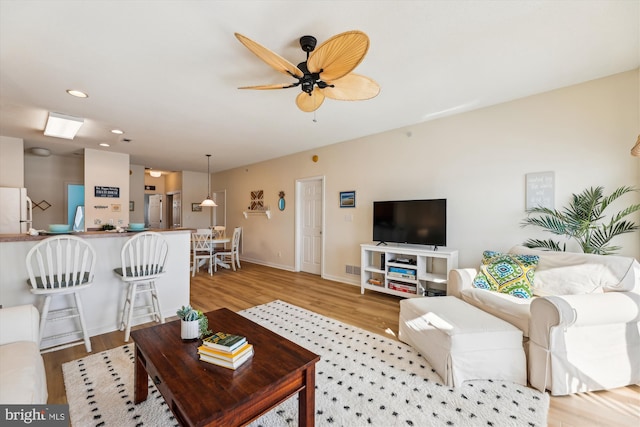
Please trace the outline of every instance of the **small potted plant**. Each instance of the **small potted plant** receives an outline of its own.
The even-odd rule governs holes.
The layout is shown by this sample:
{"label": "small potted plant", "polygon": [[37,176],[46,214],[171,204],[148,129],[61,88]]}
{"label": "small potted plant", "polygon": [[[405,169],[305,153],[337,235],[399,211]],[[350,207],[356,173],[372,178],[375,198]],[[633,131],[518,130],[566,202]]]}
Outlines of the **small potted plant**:
{"label": "small potted plant", "polygon": [[212,333],[208,328],[208,319],[202,311],[194,309],[189,305],[186,306],[183,306],[176,312],[181,321],[181,338],[184,340],[191,340],[203,337]]}

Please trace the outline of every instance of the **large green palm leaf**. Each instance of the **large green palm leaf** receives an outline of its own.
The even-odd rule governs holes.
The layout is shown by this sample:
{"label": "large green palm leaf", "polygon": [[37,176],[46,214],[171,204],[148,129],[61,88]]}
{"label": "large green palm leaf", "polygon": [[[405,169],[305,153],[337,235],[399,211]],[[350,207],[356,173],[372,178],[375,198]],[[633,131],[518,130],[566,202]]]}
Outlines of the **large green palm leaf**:
{"label": "large green palm leaf", "polygon": [[[634,223],[623,219],[627,216],[640,210],[640,204],[634,204],[614,214],[607,223],[602,222],[606,218],[605,211],[613,202],[623,195],[637,190],[628,186],[624,186],[617,189],[609,196],[604,196],[603,187],[589,188],[578,194],[573,194],[569,203],[566,207],[560,210],[554,210],[542,207],[537,207],[527,210],[527,216],[522,223],[523,227],[531,225],[541,227],[546,231],[556,235],[566,236],[577,241],[585,253],[612,254],[621,248],[611,244],[611,240],[618,235],[635,231],[640,227]],[[526,247],[557,251],[566,251],[566,244],[561,245],[555,240],[530,239],[523,243]]]}

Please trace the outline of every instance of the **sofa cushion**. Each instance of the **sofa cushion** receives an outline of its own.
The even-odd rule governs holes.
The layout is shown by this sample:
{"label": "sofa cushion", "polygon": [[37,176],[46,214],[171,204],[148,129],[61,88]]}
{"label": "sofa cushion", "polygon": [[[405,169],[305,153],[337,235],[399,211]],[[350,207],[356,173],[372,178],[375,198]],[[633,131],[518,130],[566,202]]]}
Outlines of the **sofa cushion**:
{"label": "sofa cushion", "polygon": [[521,246],[516,246],[510,250],[510,253],[521,255],[526,254],[540,256],[533,286],[533,294],[541,296],[599,293],[611,291],[630,291],[637,287],[640,282],[637,266],[637,261],[630,257],[615,256],[611,255],[606,256],[600,255],[579,253],[546,251],[532,249]]}
{"label": "sofa cushion", "polygon": [[519,298],[515,298],[509,295],[475,288],[466,288],[461,291],[461,298],[466,302],[510,323],[522,331],[525,337],[529,336],[530,305],[534,298],[529,299]]}
{"label": "sofa cushion", "polygon": [[46,377],[43,360],[37,344],[31,341],[18,341],[0,346],[0,404],[46,404],[48,395],[46,381]]}
{"label": "sofa cushion", "polygon": [[535,255],[525,255],[507,254],[491,251],[484,251],[483,256],[482,264],[477,275],[474,279],[473,286],[477,288],[495,291],[511,295],[520,298],[529,299],[532,295],[531,288],[535,269],[537,265],[539,257]]}

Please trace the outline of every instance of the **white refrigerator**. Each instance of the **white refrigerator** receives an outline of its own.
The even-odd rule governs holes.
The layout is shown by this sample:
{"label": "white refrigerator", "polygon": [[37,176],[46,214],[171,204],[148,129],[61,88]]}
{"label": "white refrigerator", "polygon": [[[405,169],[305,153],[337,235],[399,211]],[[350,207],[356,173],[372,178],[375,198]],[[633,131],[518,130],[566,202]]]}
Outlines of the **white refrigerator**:
{"label": "white refrigerator", "polygon": [[0,234],[15,234],[26,233],[32,226],[32,202],[27,195],[26,188],[20,188],[0,187]]}

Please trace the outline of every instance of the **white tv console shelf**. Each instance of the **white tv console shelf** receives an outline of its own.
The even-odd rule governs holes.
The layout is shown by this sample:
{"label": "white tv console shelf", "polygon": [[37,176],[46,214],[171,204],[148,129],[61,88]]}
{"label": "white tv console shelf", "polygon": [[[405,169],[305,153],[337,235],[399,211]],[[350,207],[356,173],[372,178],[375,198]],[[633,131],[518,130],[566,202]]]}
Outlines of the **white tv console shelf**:
{"label": "white tv console shelf", "polygon": [[433,296],[442,294],[446,292],[446,285],[449,271],[458,267],[458,251],[446,248],[430,249],[430,246],[392,244],[382,245],[371,244],[361,244],[361,291],[363,295],[366,289],[404,297]]}

